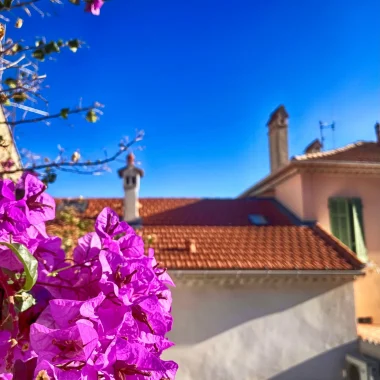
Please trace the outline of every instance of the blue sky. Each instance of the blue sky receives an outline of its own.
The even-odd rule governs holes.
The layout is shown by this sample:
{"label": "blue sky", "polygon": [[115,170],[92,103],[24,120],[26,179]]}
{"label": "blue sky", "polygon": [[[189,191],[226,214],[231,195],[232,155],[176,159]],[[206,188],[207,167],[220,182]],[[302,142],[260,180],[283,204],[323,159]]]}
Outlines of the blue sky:
{"label": "blue sky", "polygon": [[[53,157],[58,143],[70,151],[80,148],[83,157],[96,158],[102,155],[103,147],[112,153],[121,137],[134,134],[136,129],[143,129],[147,135],[142,143],[144,150],[135,153],[146,173],[141,183],[141,196],[208,197],[234,197],[268,173],[269,163],[266,123],[270,112],[279,104],[284,103],[290,115],[289,147],[291,155],[302,153],[306,145],[319,135],[318,120],[336,122],[335,145],[340,146],[353,141],[374,139],[374,123],[380,119],[380,30],[378,26],[379,0],[233,0],[111,0],[104,6],[100,17],[91,16],[69,4],[56,8],[56,14],[42,19],[37,15],[26,20],[22,32],[30,35],[45,36],[49,39],[78,37],[87,42],[88,47],[74,54],[68,52],[60,55],[58,60],[41,64],[41,70],[47,73],[50,89],[45,92],[52,112],[78,103],[80,96],[86,104],[97,101],[105,104],[104,115],[97,124],[88,124],[80,118],[71,119],[75,126],[59,120],[50,126],[20,126],[17,131],[19,146]],[[124,194],[115,170],[111,174],[95,177],[62,174],[49,191],[54,196],[118,197]],[[334,147],[331,135],[326,134],[326,148]],[[124,164],[117,162],[111,166],[116,169]]]}

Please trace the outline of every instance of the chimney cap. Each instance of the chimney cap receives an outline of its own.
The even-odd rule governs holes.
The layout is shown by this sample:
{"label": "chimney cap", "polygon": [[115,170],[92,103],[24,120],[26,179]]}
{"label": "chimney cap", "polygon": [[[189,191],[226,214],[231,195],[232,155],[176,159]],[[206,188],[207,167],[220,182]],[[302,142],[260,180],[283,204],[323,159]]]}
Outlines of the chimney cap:
{"label": "chimney cap", "polygon": [[134,166],[135,162],[135,154],[134,156],[133,152],[130,152],[127,156],[127,162],[128,166]]}
{"label": "chimney cap", "polygon": [[135,155],[131,152],[127,155],[126,159],[127,165],[124,167],[118,170],[118,174],[120,178],[123,177],[123,174],[125,170],[132,170],[142,177],[144,176],[144,171],[141,169],[135,166]]}
{"label": "chimney cap", "polygon": [[[276,120],[280,118],[280,119],[284,120],[289,118],[289,115],[284,105],[280,105],[271,113],[268,121],[267,124],[269,126]],[[282,122],[281,124],[283,124]]]}

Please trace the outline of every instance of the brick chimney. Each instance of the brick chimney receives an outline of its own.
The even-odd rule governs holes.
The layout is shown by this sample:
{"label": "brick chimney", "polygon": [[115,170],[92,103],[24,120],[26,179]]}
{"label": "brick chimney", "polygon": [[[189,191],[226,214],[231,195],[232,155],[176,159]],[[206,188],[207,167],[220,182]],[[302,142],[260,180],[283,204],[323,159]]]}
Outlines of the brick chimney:
{"label": "brick chimney", "polygon": [[274,110],[270,116],[269,120],[267,124],[268,128],[270,155],[270,159],[271,171],[272,173],[278,170],[287,165],[289,161],[288,150],[288,120],[289,116],[284,106],[280,105],[277,109]]}
{"label": "brick chimney", "polygon": [[139,197],[140,179],[144,174],[143,170],[135,166],[135,157],[133,153],[129,153],[127,157],[127,166],[123,168],[118,171],[119,177],[123,178],[124,198],[124,208],[123,219],[130,224],[140,224],[141,220],[139,214]]}
{"label": "brick chimney", "polygon": [[375,125],[376,141],[380,146],[380,124],[378,121]]}

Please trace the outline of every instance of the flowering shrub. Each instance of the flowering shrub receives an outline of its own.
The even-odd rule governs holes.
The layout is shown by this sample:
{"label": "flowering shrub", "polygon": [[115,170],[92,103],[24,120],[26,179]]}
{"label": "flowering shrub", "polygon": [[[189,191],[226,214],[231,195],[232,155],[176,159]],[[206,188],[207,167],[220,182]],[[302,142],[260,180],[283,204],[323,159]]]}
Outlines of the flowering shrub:
{"label": "flowering shrub", "polygon": [[106,207],[95,221],[95,231],[80,238],[69,263],[65,258],[60,238],[47,236],[45,222],[55,217],[55,204],[53,199],[45,193],[45,185],[31,174],[25,174],[16,186],[9,180],[0,180],[0,306],[0,379],[13,379],[114,380],[136,379],[163,380],[174,379],[178,366],[174,362],[161,360],[160,356],[163,351],[173,345],[165,336],[172,326],[171,305],[171,293],[166,285],[174,285],[165,269],[160,268],[151,250],[145,256],[143,241],[126,222],[120,221],[116,213]]}

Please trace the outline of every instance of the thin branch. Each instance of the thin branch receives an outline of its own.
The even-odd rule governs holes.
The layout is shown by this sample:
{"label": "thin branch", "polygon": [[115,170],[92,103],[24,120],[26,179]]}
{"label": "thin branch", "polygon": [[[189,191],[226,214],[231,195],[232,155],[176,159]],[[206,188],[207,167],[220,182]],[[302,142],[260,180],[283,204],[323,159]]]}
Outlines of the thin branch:
{"label": "thin branch", "polygon": [[11,42],[10,46],[5,49],[6,50],[1,50],[0,52],[0,56],[5,55],[6,55],[7,52],[13,50],[11,49],[22,41],[20,40],[19,40],[15,42]]}
{"label": "thin branch", "polygon": [[[141,136],[139,133],[135,138],[118,150],[115,154],[108,158],[102,160],[98,160],[93,162],[53,162],[48,164],[36,165],[26,168],[18,168],[7,171],[0,172],[0,175],[11,174],[28,171],[33,171],[45,169],[49,168],[53,169],[57,169],[65,171],[72,171],[75,169],[67,169],[70,168],[97,166],[100,166],[112,162],[129,149],[132,145],[141,140]],[[80,172],[78,170],[76,173],[83,174],[86,172]]]}
{"label": "thin branch", "polygon": [[0,68],[1,71],[3,71],[7,70],[11,68],[16,68],[14,67],[18,65],[18,63],[19,63],[27,57],[24,55],[20,57],[17,60],[12,62],[6,66]]}
{"label": "thin branch", "polygon": [[[99,170],[87,171],[80,170],[76,169],[65,168],[61,167],[57,167],[57,169],[63,172],[65,172],[77,174],[90,175],[94,175],[94,174],[99,172]],[[97,163],[93,163],[96,165],[102,165],[98,163]],[[89,164],[88,166],[90,166]]]}
{"label": "thin branch", "polygon": [[[0,121],[0,124],[7,124],[11,126],[22,124],[31,123],[35,123],[43,121],[50,119],[57,118],[61,117],[61,113],[57,113],[57,114],[50,115],[42,117],[31,119],[15,121]],[[69,110],[67,114],[69,115],[74,114],[80,113],[82,112],[89,111],[95,108],[95,106],[89,106],[91,107],[78,108],[80,109],[73,110]]]}
{"label": "thin branch", "polygon": [[14,92],[21,89],[26,91],[28,92],[32,92],[32,90],[30,89],[28,89],[23,86],[17,86],[15,87],[14,87],[6,89],[0,90],[0,93],[5,93]]}

